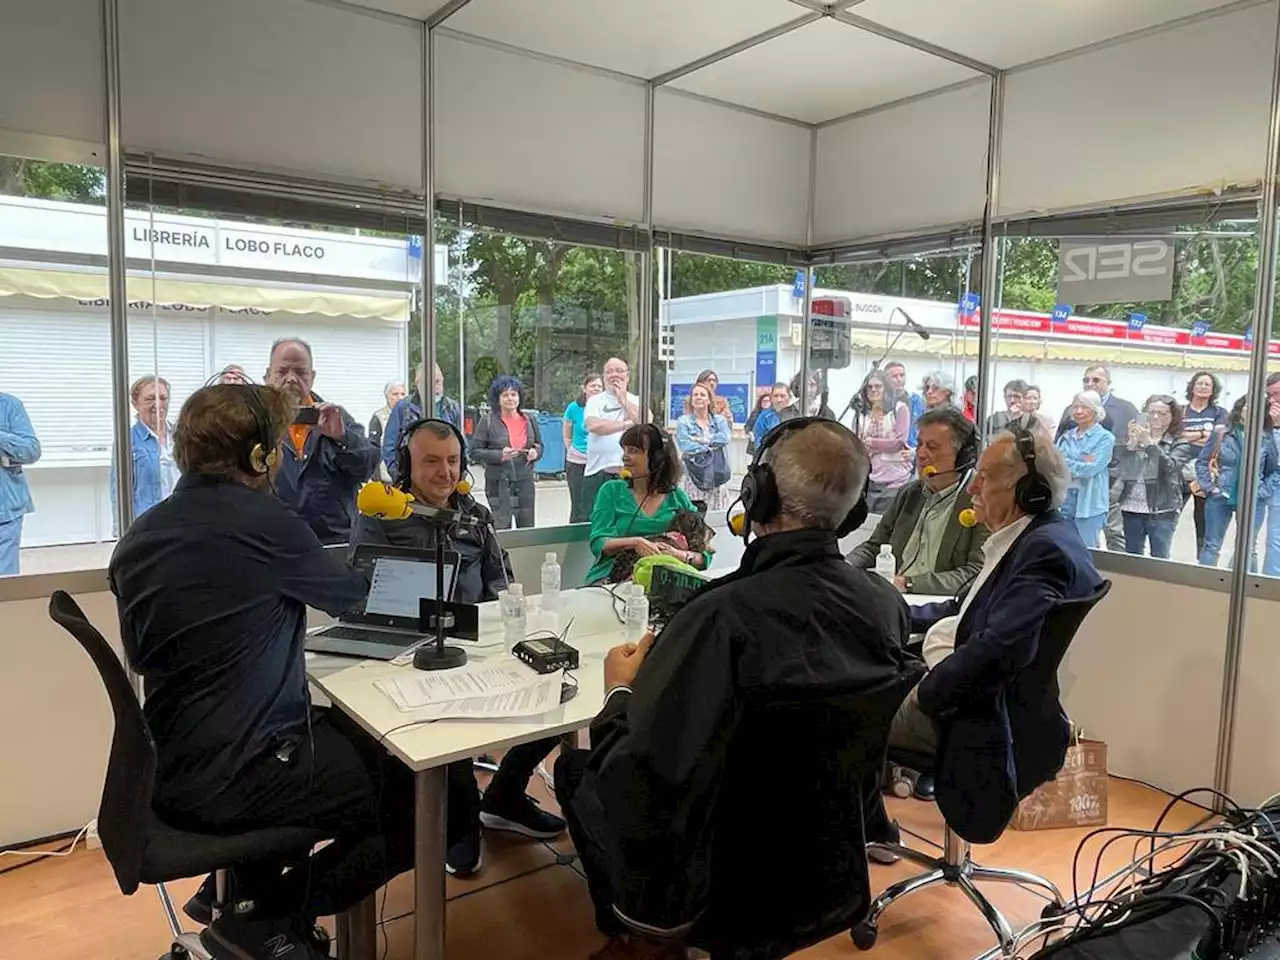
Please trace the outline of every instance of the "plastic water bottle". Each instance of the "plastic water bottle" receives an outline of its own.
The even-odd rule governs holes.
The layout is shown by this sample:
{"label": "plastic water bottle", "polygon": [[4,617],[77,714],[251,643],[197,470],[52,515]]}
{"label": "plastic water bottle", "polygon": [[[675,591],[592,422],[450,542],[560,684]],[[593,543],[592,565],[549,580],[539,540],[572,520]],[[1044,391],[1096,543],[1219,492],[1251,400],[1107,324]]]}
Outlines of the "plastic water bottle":
{"label": "plastic water bottle", "polygon": [[555,552],[547,552],[541,570],[541,606],[543,611],[547,613],[554,613],[559,610],[561,599],[560,593],[561,577],[561,569]]}
{"label": "plastic water bottle", "polygon": [[625,606],[626,638],[628,642],[638,643],[648,630],[649,622],[649,600],[642,585],[633,583]]}
{"label": "plastic water bottle", "polygon": [[517,582],[511,584],[507,592],[506,605],[504,611],[505,643],[506,651],[510,654],[516,645],[525,639],[527,627],[527,601],[523,594],[523,585]]}
{"label": "plastic water bottle", "polygon": [[875,562],[875,573],[892,583],[896,575],[897,566],[891,545],[885,544],[881,546]]}

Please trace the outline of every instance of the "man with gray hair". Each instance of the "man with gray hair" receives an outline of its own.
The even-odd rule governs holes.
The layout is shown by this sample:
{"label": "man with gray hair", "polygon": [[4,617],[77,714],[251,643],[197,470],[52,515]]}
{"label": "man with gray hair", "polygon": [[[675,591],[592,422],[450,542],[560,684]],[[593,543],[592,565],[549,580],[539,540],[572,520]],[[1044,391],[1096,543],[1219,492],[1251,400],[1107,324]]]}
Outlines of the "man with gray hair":
{"label": "man with gray hair", "polygon": [[758,833],[778,811],[764,811],[724,784],[727,761],[758,749],[762,719],[770,710],[838,696],[855,700],[889,684],[909,685],[923,668],[906,650],[908,609],[890,584],[843,561],[836,534],[857,506],[869,471],[868,451],[848,429],[836,422],[801,419],[777,427],[751,473],[758,495],[747,497],[749,542],[738,570],[702,589],[670,620],[655,646],[653,636],[610,650],[604,664],[605,704],[591,728],[591,751],[562,752],[555,769],[556,792],[584,867],[599,926],[619,956],[675,956],[674,940],[715,951],[728,929],[760,946],[762,955],[783,956],[849,926],[858,883],[866,884],[860,818],[847,816],[847,800],[859,787],[849,782],[851,756],[864,749],[883,755],[883,745],[861,743],[828,758],[819,780],[837,812],[815,799],[807,816],[784,822],[785,841],[751,849],[755,876],[778,877],[781,890],[769,893],[771,909],[752,916],[726,916],[725,904],[739,905],[730,857],[714,839]]}
{"label": "man with gray hair", "polygon": [[[1102,582],[1074,524],[1058,513],[1071,478],[1066,463],[1050,437],[1025,417],[995,436],[982,453],[968,488],[972,497],[973,521],[988,528],[983,567],[963,598],[911,607],[912,632],[924,634],[922,654],[929,671],[898,710],[890,735],[890,745],[931,755],[939,744],[939,727],[957,715],[986,727],[992,743],[1005,745],[1009,770],[1015,770],[1015,758],[1052,755],[1070,734],[1064,714],[1043,704],[1041,691],[1022,690],[1022,672],[1035,658],[1048,615],[1056,602],[1090,596]],[[867,812],[868,836],[871,841],[897,842],[897,830],[888,820],[880,797],[875,797]],[[874,848],[869,852],[877,862],[892,862],[898,858]]]}

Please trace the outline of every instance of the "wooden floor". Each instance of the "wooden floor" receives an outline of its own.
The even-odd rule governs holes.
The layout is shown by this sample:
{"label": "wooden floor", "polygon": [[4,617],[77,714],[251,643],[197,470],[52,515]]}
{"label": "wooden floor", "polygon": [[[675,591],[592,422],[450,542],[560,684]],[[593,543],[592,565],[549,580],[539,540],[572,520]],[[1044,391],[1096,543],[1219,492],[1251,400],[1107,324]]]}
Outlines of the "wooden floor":
{"label": "wooden floor", "polygon": [[[482,872],[472,880],[448,880],[448,952],[451,960],[580,960],[602,944],[594,928],[584,880],[558,851],[570,851],[567,840],[551,845],[486,835]],[[154,960],[166,951],[168,934],[158,898],[150,887],[123,898],[100,851],[79,850],[72,857],[49,860],[0,876],[0,959],[21,960]],[[976,911],[958,891],[944,888],[921,891],[889,909],[881,921],[879,942],[871,955],[882,960],[968,958],[987,950],[995,941]],[[1014,866],[1047,876],[1071,896],[1071,857],[1086,830],[1007,832],[997,844],[975,850],[975,860],[990,865]],[[381,960],[409,960],[413,930],[411,876],[401,876],[378,902],[386,940],[379,952]],[[1127,782],[1111,781],[1110,825],[1150,828],[1166,803],[1165,796]],[[941,821],[932,803],[890,800],[890,813],[906,828],[936,841],[942,837]],[[1044,901],[1019,889],[989,886],[990,897],[1016,925],[1037,918]],[[796,955],[810,960],[861,956],[844,934]],[[905,863],[890,867],[872,866],[872,885],[877,889],[920,870]],[[1204,812],[1184,805],[1171,818],[1179,826],[1188,826]],[[196,880],[169,885],[178,907],[194,889]],[[1115,869],[1131,854],[1115,843],[1103,869]],[[555,807],[539,781],[534,787],[547,807]],[[14,861],[0,857],[0,870]]]}

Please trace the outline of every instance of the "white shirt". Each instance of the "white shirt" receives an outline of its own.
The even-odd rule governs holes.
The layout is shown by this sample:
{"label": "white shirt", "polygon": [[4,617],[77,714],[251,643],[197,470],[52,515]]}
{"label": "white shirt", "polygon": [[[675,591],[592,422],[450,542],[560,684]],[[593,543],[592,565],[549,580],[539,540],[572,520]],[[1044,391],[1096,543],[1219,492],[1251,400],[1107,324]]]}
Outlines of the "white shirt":
{"label": "white shirt", "polygon": [[942,618],[927,630],[923,643],[922,655],[930,671],[954,651],[958,625],[974,599],[978,594],[986,581],[1031,522],[1031,517],[1025,516],[991,534],[983,544],[984,564],[965,597],[957,615]]}
{"label": "white shirt", "polygon": [[[583,476],[592,476],[604,470],[615,472],[622,466],[621,431],[607,434],[597,434],[588,430],[586,462]],[[584,413],[584,423],[592,417],[620,422],[627,419],[626,410],[613,395],[607,392],[602,392],[588,399]],[[627,393],[628,402],[638,407],[640,399],[635,394]]]}
{"label": "white shirt", "polygon": [[180,476],[180,472],[173,455],[172,426],[167,426],[164,439],[160,439],[158,435],[147,426],[148,431],[157,439],[159,462],[159,473],[162,499],[167,498],[171,495]]}

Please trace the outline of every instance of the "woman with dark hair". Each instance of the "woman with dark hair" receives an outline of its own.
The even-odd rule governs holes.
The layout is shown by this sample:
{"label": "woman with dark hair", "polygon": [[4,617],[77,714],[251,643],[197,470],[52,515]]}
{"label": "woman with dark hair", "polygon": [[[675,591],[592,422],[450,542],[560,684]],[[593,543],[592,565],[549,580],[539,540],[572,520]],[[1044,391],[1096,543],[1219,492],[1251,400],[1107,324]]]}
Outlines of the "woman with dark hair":
{"label": "woman with dark hair", "polygon": [[584,522],[589,519],[591,505],[582,494],[588,437],[585,425],[585,407],[589,398],[603,391],[603,380],[601,374],[593,372],[587,374],[582,381],[582,389],[578,397],[567,406],[563,416],[562,427],[565,450],[566,478],[570,496],[570,523]]}
{"label": "woman with dark hair", "polygon": [[712,397],[712,409],[715,414],[724,417],[731,428],[734,422],[733,414],[726,398],[719,396],[717,392],[719,380],[715,370],[707,369],[699,373],[695,381],[695,385],[703,385],[708,389]]}
{"label": "woman with dark hair", "polygon": [[1218,404],[1222,384],[1215,375],[1207,371],[1196,371],[1188,381],[1185,392],[1187,401],[1181,429],[1181,439],[1192,445],[1193,455],[1191,461],[1183,468],[1184,498],[1193,497],[1193,515],[1198,553],[1203,550],[1205,535],[1205,493],[1196,480],[1195,460],[1203,449],[1213,438],[1215,432],[1225,428],[1229,413]]}
{"label": "woman with dark hair", "polygon": [[1148,397],[1142,409],[1146,422],[1134,421],[1129,424],[1127,444],[1129,455],[1122,460],[1122,490],[1119,502],[1123,520],[1125,549],[1129,554],[1142,555],[1149,540],[1151,557],[1168,559],[1178,518],[1184,503],[1182,483],[1183,466],[1193,461],[1196,452],[1190,443],[1182,439],[1182,411],[1174,397],[1161,394]]}
{"label": "woman with dark hair", "polygon": [[743,428],[747,438],[746,454],[749,458],[754,455],[756,444],[754,433],[757,421],[764,411],[771,409],[772,401],[772,393],[770,388],[765,388],[758,396],[755,406],[751,413],[747,418]]}
{"label": "woman with dark hair", "polygon": [[[1245,419],[1247,408],[1247,397],[1241,397],[1233,405],[1224,431],[1216,431],[1212,440],[1203,447],[1196,461],[1196,476],[1198,484],[1205,492],[1205,516],[1206,524],[1204,544],[1199,556],[1200,566],[1216,567],[1228,526],[1237,511],[1241,469],[1253,459],[1245,454]],[[1254,521],[1251,542],[1255,541],[1266,513],[1272,487],[1280,480],[1280,464],[1274,442],[1272,421],[1268,418],[1265,422],[1257,464],[1259,471],[1255,495]],[[1256,550],[1250,549],[1250,570],[1256,570]],[[1280,562],[1280,557],[1269,557],[1268,564]]]}
{"label": "woman with dark hair", "polygon": [[586,578],[588,584],[608,580],[617,555],[630,551],[641,557],[662,553],[669,555],[704,570],[710,560],[710,552],[684,549],[657,538],[667,533],[682,512],[695,513],[695,508],[687,495],[679,486],[681,471],[679,459],[672,443],[655,424],[647,423],[630,426],[621,436],[623,470],[620,479],[606,481],[597,494],[591,516],[590,546],[597,559]]}
{"label": "woman with dark hair", "polygon": [[521,409],[521,381],[514,376],[503,374],[494,378],[489,387],[490,410],[477,421],[468,454],[485,465],[485,488],[488,504],[493,514],[495,527],[500,530],[510,528],[513,516],[518,529],[535,525],[534,463],[543,452],[537,419]]}
{"label": "woman with dark hair", "polygon": [[907,403],[897,400],[886,376],[878,370],[872,370],[866,377],[859,391],[860,411],[855,417],[854,431],[869,452],[871,465],[867,499],[868,511],[873,514],[883,514],[902,487],[911,480],[913,464],[907,453],[907,443],[910,427],[910,411]]}

